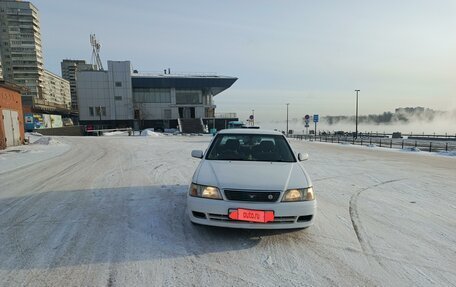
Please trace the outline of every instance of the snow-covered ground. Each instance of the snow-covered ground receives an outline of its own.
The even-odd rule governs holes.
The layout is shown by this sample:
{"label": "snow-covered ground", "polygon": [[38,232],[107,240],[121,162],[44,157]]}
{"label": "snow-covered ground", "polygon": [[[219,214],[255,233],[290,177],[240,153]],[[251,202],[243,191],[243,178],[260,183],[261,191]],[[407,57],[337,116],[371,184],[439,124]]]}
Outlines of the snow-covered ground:
{"label": "snow-covered ground", "polygon": [[[185,215],[185,196],[190,178],[199,160],[190,157],[191,149],[205,149],[210,137],[169,136],[165,137],[115,136],[109,137],[57,138],[71,147],[67,152],[31,163],[19,169],[12,168],[0,174],[0,285],[7,286],[336,286],[454,286],[456,281],[456,161],[455,157],[423,156],[419,153],[395,152],[374,148],[360,148],[344,145],[291,141],[298,151],[309,153],[310,159],[304,163],[313,180],[319,206],[316,224],[309,229],[293,231],[261,231],[212,228],[192,225]],[[22,154],[11,152],[6,160],[10,166],[19,165]],[[50,145],[51,150],[59,145]]]}
{"label": "snow-covered ground", "polygon": [[0,150],[0,174],[16,169],[19,169],[60,155],[69,150],[70,146],[60,141],[60,137],[49,137],[43,136],[37,133],[26,133],[26,138],[29,140],[30,144],[26,145],[10,147],[5,150]]}

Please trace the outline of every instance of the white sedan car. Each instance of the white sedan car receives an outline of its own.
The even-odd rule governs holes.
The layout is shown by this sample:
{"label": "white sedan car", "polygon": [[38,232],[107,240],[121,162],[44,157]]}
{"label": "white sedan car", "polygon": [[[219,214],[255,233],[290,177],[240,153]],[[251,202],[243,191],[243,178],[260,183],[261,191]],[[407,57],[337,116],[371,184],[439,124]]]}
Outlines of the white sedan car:
{"label": "white sedan car", "polygon": [[246,129],[230,129],[220,131],[212,141],[206,153],[199,150],[192,151],[192,156],[202,159],[193,176],[187,198],[187,206],[190,219],[193,223],[215,226],[239,228],[268,229],[305,228],[313,224],[316,211],[316,200],[310,179],[300,162],[308,158],[307,154],[295,154],[291,148],[287,140],[281,133],[273,131]]}

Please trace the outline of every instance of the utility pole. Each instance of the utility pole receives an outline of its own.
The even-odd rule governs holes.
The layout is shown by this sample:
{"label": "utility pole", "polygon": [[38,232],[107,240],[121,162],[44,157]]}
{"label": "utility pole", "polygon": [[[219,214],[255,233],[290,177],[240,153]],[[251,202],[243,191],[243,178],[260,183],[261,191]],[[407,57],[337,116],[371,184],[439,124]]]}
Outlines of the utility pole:
{"label": "utility pole", "polygon": [[253,118],[252,121],[252,126],[256,125],[255,124],[255,118],[254,113],[254,109],[252,109],[252,114]]}
{"label": "utility pole", "polygon": [[361,91],[358,89],[355,90],[356,94],[356,128],[355,137],[357,140],[358,134],[358,93]]}
{"label": "utility pole", "polygon": [[289,107],[289,103],[286,104],[287,108],[287,115],[286,130],[286,136],[288,137],[289,130],[288,127],[289,113],[288,111]]}
{"label": "utility pole", "polygon": [[[101,108],[102,108],[100,104],[99,109],[99,117],[100,123],[99,123],[101,128],[98,129],[103,129],[102,122],[101,124],[102,118],[102,112]],[[101,132],[99,132],[99,135],[101,135]]]}

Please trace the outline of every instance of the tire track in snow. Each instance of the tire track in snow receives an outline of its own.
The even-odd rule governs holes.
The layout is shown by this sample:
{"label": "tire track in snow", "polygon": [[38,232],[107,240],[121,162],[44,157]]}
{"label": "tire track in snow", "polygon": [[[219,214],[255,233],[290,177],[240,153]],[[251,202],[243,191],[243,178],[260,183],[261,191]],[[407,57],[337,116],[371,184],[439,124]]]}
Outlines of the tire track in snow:
{"label": "tire track in snow", "polygon": [[[362,192],[379,186],[400,181],[405,179],[395,179],[381,182],[377,184],[363,188],[359,190],[351,196],[349,203],[349,211],[350,217],[352,224],[354,230],[358,241],[362,249],[365,254],[374,254],[374,250],[371,244],[365,235],[362,226],[359,216],[358,209],[358,205],[357,207],[359,197]],[[382,263],[376,258],[378,257],[373,256],[380,265],[384,267]]]}

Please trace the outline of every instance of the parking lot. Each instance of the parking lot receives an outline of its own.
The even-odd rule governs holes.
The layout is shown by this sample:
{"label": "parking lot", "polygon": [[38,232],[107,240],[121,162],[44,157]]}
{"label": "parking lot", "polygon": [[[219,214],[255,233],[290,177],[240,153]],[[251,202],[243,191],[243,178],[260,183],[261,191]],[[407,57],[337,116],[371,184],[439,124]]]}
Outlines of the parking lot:
{"label": "parking lot", "polygon": [[206,149],[210,138],[206,136],[114,137],[77,137],[57,138],[61,143],[69,146],[68,151],[52,158],[0,173],[0,286],[7,286],[229,286],[431,286],[453,286],[456,281],[456,177],[456,158],[425,154],[295,140],[290,140],[296,150],[310,154],[310,160],[302,162],[311,177],[318,202],[316,225],[304,230],[266,231],[223,229],[192,225],[185,214],[187,189],[198,160],[190,157],[191,149]]}

